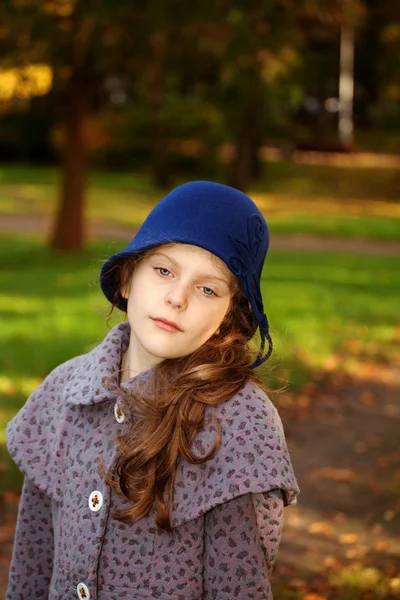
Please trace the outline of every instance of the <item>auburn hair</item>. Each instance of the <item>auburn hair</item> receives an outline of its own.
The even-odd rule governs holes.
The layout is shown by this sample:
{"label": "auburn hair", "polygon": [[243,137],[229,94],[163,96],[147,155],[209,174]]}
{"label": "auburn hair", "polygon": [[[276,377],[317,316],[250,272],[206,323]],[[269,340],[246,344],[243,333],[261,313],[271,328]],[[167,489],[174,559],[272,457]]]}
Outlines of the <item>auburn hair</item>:
{"label": "auburn hair", "polygon": [[[163,360],[157,364],[152,372],[151,384],[128,393],[119,388],[118,392],[125,400],[134,418],[128,420],[125,432],[117,435],[118,457],[113,469],[105,470],[103,462],[99,466],[100,474],[118,496],[129,501],[130,507],[113,511],[112,518],[130,525],[150,513],[153,505],[155,509],[154,522],[158,528],[170,531],[176,469],[180,457],[193,464],[200,464],[215,456],[220,444],[220,426],[216,420],[217,436],[214,446],[206,456],[198,456],[191,451],[192,442],[202,426],[207,406],[224,402],[240,391],[249,380],[256,383],[266,392],[266,387],[259,375],[250,366],[254,359],[248,343],[253,336],[255,327],[250,306],[237,278],[229,271],[231,277],[230,286],[231,300],[230,305],[217,333],[194,352],[186,356]],[[160,247],[159,246],[117,261],[114,265],[116,280],[119,284],[109,314],[124,300],[120,290],[129,287],[133,272],[139,263]]]}

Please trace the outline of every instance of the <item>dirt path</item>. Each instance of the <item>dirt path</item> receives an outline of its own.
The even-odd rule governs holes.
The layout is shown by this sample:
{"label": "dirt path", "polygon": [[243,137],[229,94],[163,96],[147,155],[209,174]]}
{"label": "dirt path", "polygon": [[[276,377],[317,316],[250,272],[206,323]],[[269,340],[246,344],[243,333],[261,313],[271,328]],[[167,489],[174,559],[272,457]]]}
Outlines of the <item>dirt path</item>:
{"label": "dirt path", "polygon": [[[395,579],[400,577],[400,444],[400,384],[352,382],[343,387],[319,393],[303,406],[280,410],[286,433],[289,448],[301,490],[297,506],[285,509],[285,529],[274,578],[278,590],[281,584],[286,591],[300,589],[334,599],[383,598],[400,598],[400,578],[396,594],[387,592],[378,596],[378,587],[369,595],[342,595],[339,589],[327,585],[334,573],[343,573],[345,569],[365,570],[369,577]],[[291,597],[279,594],[277,599]]]}
{"label": "dirt path", "polygon": [[[303,235],[274,235],[271,241],[271,249],[280,250],[321,251],[328,251],[344,253],[356,253],[393,255],[400,254],[400,242],[389,242],[369,240],[345,239],[322,237],[315,237]],[[36,215],[2,214],[0,218],[0,232],[14,233],[33,233],[48,234],[51,226],[51,220],[49,216]],[[97,237],[125,241],[130,240],[134,234],[133,230],[118,225],[100,222],[91,222],[88,233],[91,238]]]}

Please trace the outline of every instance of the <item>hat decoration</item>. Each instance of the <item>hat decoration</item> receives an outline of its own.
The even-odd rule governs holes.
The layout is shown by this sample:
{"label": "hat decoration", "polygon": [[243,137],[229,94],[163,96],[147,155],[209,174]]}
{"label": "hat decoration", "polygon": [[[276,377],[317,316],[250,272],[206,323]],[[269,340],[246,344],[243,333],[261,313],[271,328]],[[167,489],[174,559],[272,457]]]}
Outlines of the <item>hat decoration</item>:
{"label": "hat decoration", "polygon": [[[248,217],[247,224],[247,244],[227,234],[237,254],[229,258],[229,268],[240,280],[250,304],[255,320],[259,327],[261,338],[261,348],[257,359],[252,366],[253,369],[266,361],[272,353],[273,345],[270,337],[268,320],[264,313],[262,296],[260,286],[260,279],[255,268],[255,264],[259,263],[260,258],[264,259],[264,251],[263,244],[269,243],[268,230],[266,226],[265,221],[256,214],[253,214]],[[269,343],[269,350],[263,358],[263,353],[265,345],[265,338]]]}

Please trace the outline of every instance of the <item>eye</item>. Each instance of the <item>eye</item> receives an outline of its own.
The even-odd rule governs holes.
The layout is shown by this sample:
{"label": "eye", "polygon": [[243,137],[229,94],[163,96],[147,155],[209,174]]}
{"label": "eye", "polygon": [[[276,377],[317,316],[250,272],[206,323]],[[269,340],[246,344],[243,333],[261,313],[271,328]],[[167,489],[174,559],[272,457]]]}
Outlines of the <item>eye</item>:
{"label": "eye", "polygon": [[[214,291],[207,287],[202,286],[201,290],[202,289],[207,291],[204,292],[206,296],[212,297],[213,295],[217,296]],[[210,292],[212,293],[207,293]]]}
{"label": "eye", "polygon": [[[162,268],[155,268],[155,270],[163,277],[167,277],[167,276],[169,275],[166,275],[171,273],[168,269],[164,268],[160,267]],[[161,272],[163,271],[164,273]]]}

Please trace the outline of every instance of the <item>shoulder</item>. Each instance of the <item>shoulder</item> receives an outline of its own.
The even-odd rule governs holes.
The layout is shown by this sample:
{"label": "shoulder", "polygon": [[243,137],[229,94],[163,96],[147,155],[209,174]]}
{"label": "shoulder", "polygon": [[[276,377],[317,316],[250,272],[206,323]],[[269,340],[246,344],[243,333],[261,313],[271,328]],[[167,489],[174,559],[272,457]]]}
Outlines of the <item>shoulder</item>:
{"label": "shoulder", "polygon": [[[221,427],[221,443],[219,451],[220,459],[235,462],[237,466],[241,468],[243,473],[251,473],[255,483],[258,478],[258,483],[267,482],[267,474],[269,484],[279,484],[293,478],[293,471],[282,422],[279,412],[265,392],[256,384],[248,382],[241,391],[226,402],[221,404],[215,414]],[[258,489],[250,491],[269,491],[266,489]]]}
{"label": "shoulder", "polygon": [[300,492],[287,446],[281,418],[276,408],[266,394],[258,385],[247,383],[242,390],[227,401],[212,407],[207,412],[203,427],[193,442],[192,449],[195,453],[204,456],[213,447],[216,437],[215,419],[218,420],[221,431],[221,441],[217,452],[212,458],[199,465],[194,465],[182,460],[177,471],[174,508],[175,512],[174,524],[182,523],[242,494],[267,492],[273,489],[282,489],[284,493],[284,506],[297,504],[297,496]]}
{"label": "shoulder", "polygon": [[30,395],[27,399],[26,402],[14,419],[20,416],[30,409],[31,405],[48,404],[49,400],[54,401],[54,400],[70,381],[72,376],[81,365],[86,355],[81,355],[70,359],[59,365],[52,370]]}
{"label": "shoulder", "polygon": [[21,409],[10,423],[11,424],[15,419],[22,420],[35,408],[35,410],[40,406],[51,408],[52,411],[57,410],[57,400],[61,397],[61,393],[70,381],[76,371],[81,365],[86,355],[80,355],[64,362],[53,369],[30,395]]}
{"label": "shoulder", "polygon": [[267,430],[272,433],[282,433],[282,423],[278,411],[264,390],[258,384],[251,382],[247,382],[241,390],[227,401],[215,406],[214,416],[217,418],[223,431],[226,442],[236,439],[248,438],[254,440],[254,434],[262,434],[263,431]]}
{"label": "shoulder", "polygon": [[266,393],[257,383],[247,382],[243,388],[228,400],[219,404],[207,407],[203,426],[194,442],[194,447],[198,446],[201,452],[200,441],[209,445],[214,442],[216,431],[215,423],[217,419],[221,432],[221,439],[220,452],[226,451],[227,448],[235,445],[239,448],[251,447],[258,442],[265,443],[268,438],[277,442],[284,437],[283,425],[278,411]]}
{"label": "shoulder", "polygon": [[61,389],[69,382],[76,371],[83,363],[88,354],[84,354],[72,358],[59,365],[52,370],[37,389],[40,389],[41,391],[50,393]]}
{"label": "shoulder", "polygon": [[63,402],[63,392],[74,372],[81,363],[82,357],[78,356],[69,360],[53,369],[44,380],[31,394],[23,406],[6,427],[6,442],[9,453],[20,470],[28,476],[41,489],[49,493],[49,482],[53,477],[46,476],[43,465],[52,464],[55,473],[57,464],[56,448],[59,431],[59,425]]}

